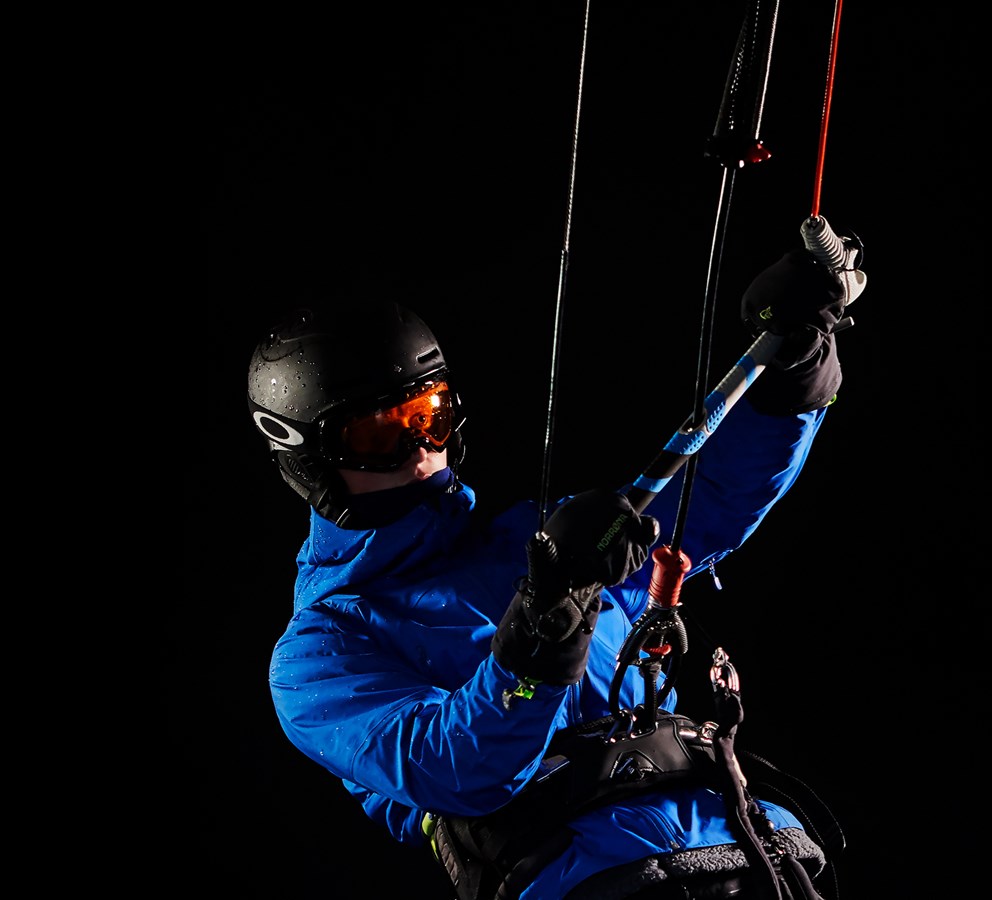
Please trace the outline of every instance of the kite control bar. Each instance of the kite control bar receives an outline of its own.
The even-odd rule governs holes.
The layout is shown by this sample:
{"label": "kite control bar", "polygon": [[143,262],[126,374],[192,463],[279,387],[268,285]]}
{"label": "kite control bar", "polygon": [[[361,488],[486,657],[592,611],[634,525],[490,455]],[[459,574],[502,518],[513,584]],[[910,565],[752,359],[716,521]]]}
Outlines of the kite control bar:
{"label": "kite control bar", "polygon": [[705,399],[702,417],[694,422],[691,416],[678,430],[659,453],[635,480],[626,493],[635,511],[641,513],[715,430],[728,412],[772,359],[782,344],[783,337],[769,332],[763,332]]}
{"label": "kite control bar", "polygon": [[[650,597],[646,610],[634,625],[617,656],[617,667],[610,694],[611,713],[618,717],[624,714],[619,705],[619,693],[623,671],[630,665],[638,666],[646,682],[645,707],[627,715],[632,730],[645,721],[651,729],[657,707],[672,689],[680,659],[687,649],[686,632],[678,613],[680,591],[684,576],[691,569],[691,562],[681,550],[664,545],[651,552],[654,568],[649,588]],[[715,430],[728,412],[772,360],[784,340],[782,336],[763,332],[705,399],[701,416],[687,420],[626,491],[635,512],[641,513]],[[859,240],[837,237],[825,218],[812,215],[802,223],[801,232],[807,250],[846,284],[848,305],[860,294],[866,283],[866,275],[856,268],[862,250]],[[666,676],[660,691],[652,689],[662,671]],[[835,327],[835,331],[853,324],[846,316]]]}

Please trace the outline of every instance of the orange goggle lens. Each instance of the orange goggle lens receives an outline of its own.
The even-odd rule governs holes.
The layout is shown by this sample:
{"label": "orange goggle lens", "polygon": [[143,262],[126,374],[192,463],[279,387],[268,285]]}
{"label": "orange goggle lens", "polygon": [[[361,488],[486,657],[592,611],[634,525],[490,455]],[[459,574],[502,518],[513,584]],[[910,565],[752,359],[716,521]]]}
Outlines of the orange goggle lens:
{"label": "orange goggle lens", "polygon": [[418,391],[397,405],[348,420],[342,431],[342,442],[346,454],[357,461],[379,462],[405,459],[417,445],[436,451],[443,450],[451,434],[453,421],[451,393],[446,382],[435,382]]}

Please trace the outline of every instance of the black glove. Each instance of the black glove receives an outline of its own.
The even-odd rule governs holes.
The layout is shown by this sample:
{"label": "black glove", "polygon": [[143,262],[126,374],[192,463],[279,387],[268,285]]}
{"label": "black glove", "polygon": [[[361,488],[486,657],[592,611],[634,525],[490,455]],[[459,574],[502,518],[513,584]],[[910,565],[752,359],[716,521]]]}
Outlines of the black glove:
{"label": "black glove", "polygon": [[798,414],[829,405],[841,384],[842,376],[833,331],[843,317],[846,304],[851,301],[849,282],[840,279],[806,250],[797,250],[788,253],[756,277],[743,295],[741,309],[742,319],[756,337],[765,330],[784,337],[783,344],[770,364],[749,389],[747,395],[751,403],[761,412],[782,415]]}
{"label": "black glove", "polygon": [[577,495],[561,506],[548,520],[543,531],[534,535],[527,543],[528,572],[499,625],[492,642],[492,651],[498,662],[520,678],[560,685],[579,682],[584,672],[590,643],[601,605],[600,594],[602,587],[621,583],[643,565],[660,530],[656,519],[650,516],[636,514],[626,496],[606,490],[594,490]]}

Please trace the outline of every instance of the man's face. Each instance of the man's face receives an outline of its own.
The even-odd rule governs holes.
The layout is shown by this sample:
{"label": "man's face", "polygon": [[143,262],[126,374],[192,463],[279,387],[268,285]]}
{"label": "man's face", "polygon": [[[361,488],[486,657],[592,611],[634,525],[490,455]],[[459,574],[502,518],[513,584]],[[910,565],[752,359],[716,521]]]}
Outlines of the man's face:
{"label": "man's face", "polygon": [[344,469],[338,471],[351,494],[360,494],[400,487],[424,480],[447,466],[448,453],[446,449],[439,452],[431,451],[418,447],[400,467],[394,471],[384,473]]}

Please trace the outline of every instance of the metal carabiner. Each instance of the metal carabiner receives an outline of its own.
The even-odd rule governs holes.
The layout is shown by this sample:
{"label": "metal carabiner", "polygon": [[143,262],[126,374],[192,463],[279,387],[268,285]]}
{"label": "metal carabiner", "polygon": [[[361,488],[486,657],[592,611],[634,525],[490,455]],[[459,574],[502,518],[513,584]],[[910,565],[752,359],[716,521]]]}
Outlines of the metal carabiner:
{"label": "metal carabiner", "polygon": [[730,662],[729,656],[722,647],[717,647],[713,654],[713,662],[709,672],[712,687],[714,691],[724,689],[737,694],[740,690],[740,680],[736,669]]}

